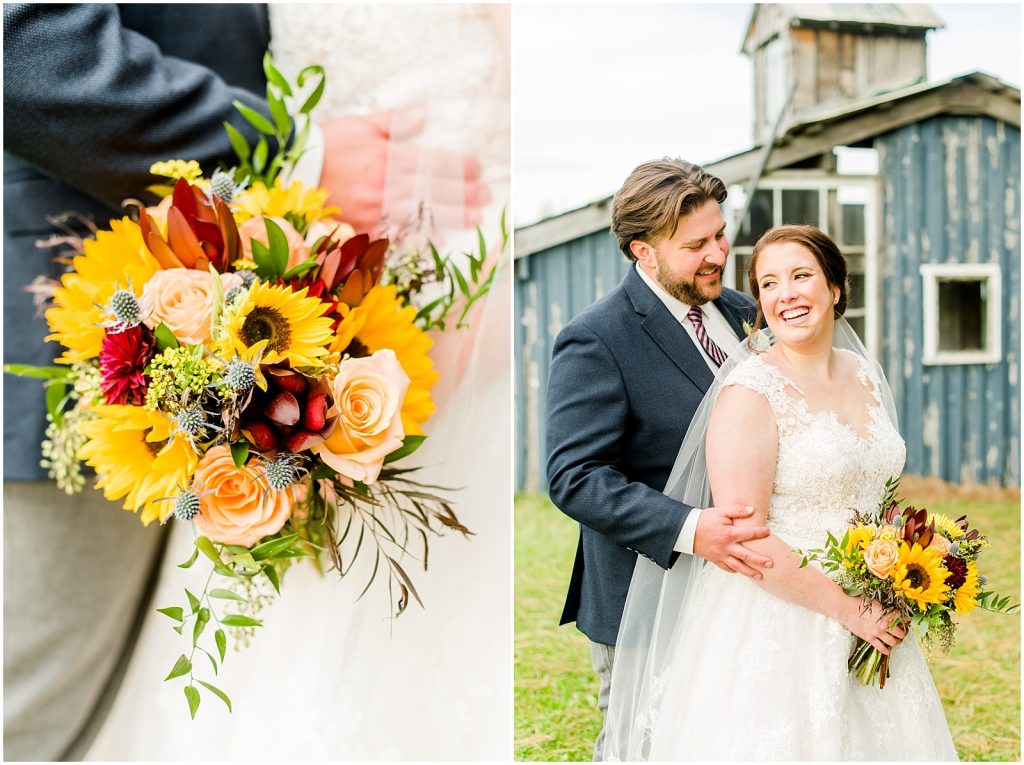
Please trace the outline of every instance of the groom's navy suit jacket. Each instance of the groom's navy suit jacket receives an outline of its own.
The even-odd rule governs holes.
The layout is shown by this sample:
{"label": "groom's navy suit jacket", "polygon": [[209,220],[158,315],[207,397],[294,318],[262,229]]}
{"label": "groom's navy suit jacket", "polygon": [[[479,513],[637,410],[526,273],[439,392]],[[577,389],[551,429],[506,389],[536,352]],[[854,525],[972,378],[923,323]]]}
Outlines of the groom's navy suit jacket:
{"label": "groom's navy suit jacket", "polygon": [[[48,329],[26,289],[38,275],[58,278],[63,269],[53,262],[55,251],[36,248],[35,242],[59,232],[46,217],[76,211],[104,228],[110,218],[123,216],[122,199],[146,197],[145,188],[158,180],[148,172],[152,162],[167,159],[195,159],[208,171],[234,159],[222,122],[230,121],[254,142],[256,136],[231,105],[235,98],[266,114],[262,57],[269,43],[269,21],[265,4],[85,4],[73,5],[5,4],[3,10],[4,60],[4,197],[3,201],[4,363],[52,364],[58,346],[43,341]],[[37,480],[46,477],[39,465],[45,411],[44,390],[39,380],[8,377],[4,378],[4,480]]]}
{"label": "groom's navy suit jacket", "polygon": [[[549,493],[556,507],[580,522],[581,534],[561,623],[573,622],[594,642],[614,644],[637,554],[642,554],[667,569],[677,557],[672,550],[690,508],[661,494],[693,415],[714,377],[697,345],[632,267],[618,287],[571,320],[560,332],[554,346],[548,390],[547,444]],[[752,298],[727,288],[715,304],[741,339],[743,321],[754,322],[755,312]]]}

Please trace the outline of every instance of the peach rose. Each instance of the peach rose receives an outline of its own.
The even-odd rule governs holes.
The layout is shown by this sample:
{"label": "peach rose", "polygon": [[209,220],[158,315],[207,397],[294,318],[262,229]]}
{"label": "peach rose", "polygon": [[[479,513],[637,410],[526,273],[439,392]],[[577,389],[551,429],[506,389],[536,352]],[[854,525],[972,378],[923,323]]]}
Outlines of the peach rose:
{"label": "peach rose", "polygon": [[355,235],[355,230],[351,225],[332,219],[320,219],[310,224],[306,237],[306,242],[311,249],[319,238],[327,236],[331,236],[340,245]]}
{"label": "peach rose", "polygon": [[932,539],[929,545],[929,549],[937,549],[944,557],[949,551],[951,546],[951,542],[939,533],[936,531],[933,535]]}
{"label": "peach rose", "polygon": [[[310,252],[310,246],[294,227],[285,218],[269,216],[271,220],[279,226],[285,235],[288,243],[289,250],[288,269],[303,262],[308,259]],[[254,239],[267,246],[269,241],[266,229],[266,225],[263,217],[255,217],[243,222],[238,230],[241,243],[242,257],[252,259],[252,240]]]}
{"label": "peach rose", "polygon": [[338,373],[331,384],[335,404],[327,416],[338,415],[337,424],[331,436],[313,449],[324,462],[343,476],[369,484],[377,480],[385,457],[402,445],[405,436],[401,418],[401,409],[410,381],[393,351],[385,348],[368,357],[347,359],[340,364]]}
{"label": "peach rose", "polygon": [[252,546],[266,536],[278,532],[290,516],[292,506],[288,491],[267,490],[265,481],[258,480],[254,468],[237,469],[227,445],[219,445],[210,449],[198,463],[195,473],[196,482],[206,491],[214,490],[200,498],[201,511],[194,519],[201,533],[218,543]]}
{"label": "peach rose", "polygon": [[[154,329],[161,323],[165,323],[178,340],[195,346],[210,338],[210,321],[213,297],[213,275],[206,271],[183,268],[173,268],[156,272],[144,286],[140,302],[143,308],[146,325]],[[243,283],[241,277],[235,273],[219,274],[223,292]]]}
{"label": "peach rose", "polygon": [[864,561],[869,571],[879,578],[883,579],[887,577],[899,559],[899,546],[895,540],[876,539],[868,544],[864,551]]}

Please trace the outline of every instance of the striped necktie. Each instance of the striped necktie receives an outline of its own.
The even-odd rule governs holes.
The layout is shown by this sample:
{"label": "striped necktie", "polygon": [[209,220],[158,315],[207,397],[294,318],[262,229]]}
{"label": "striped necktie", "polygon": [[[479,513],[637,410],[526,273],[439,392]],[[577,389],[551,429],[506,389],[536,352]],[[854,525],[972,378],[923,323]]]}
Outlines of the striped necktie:
{"label": "striped necktie", "polygon": [[708,355],[715,363],[719,367],[724,363],[727,358],[727,354],[716,344],[707,332],[703,323],[703,314],[702,309],[698,306],[692,306],[688,312],[687,316],[693,325],[698,339],[701,345]]}

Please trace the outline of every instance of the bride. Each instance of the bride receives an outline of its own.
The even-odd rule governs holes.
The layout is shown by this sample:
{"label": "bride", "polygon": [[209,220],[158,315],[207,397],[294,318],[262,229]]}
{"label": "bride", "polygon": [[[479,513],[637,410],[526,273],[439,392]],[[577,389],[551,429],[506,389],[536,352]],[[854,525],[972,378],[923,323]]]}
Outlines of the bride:
{"label": "bride", "polygon": [[[93,760],[173,759],[506,760],[511,750],[511,608],[510,461],[511,423],[509,287],[507,270],[500,267],[490,293],[470,315],[471,329],[438,333],[431,355],[442,377],[433,392],[439,411],[425,427],[429,437],[415,456],[425,482],[453,488],[456,513],[474,536],[450,534],[431,541],[428,571],[409,569],[425,607],[415,604],[393,621],[381,576],[360,600],[368,569],[339,581],[333,571],[319,577],[309,566],[295,566],[284,579],[281,596],[260,613],[265,625],[242,651],[229,652],[216,683],[232,697],[233,712],[207,695],[192,722],[179,685],[161,682],[184,645],[165,618],[151,609],[179,602],[182,587],[202,587],[203,572],[175,568],[191,553],[193,532],[185,524],[175,528],[157,591],[117,699],[87,758]],[[472,5],[284,4],[269,6],[275,64],[292,80],[304,65],[323,65],[328,87],[314,118],[383,111],[417,123],[391,128],[393,156],[410,143],[477,155],[491,199],[479,222],[496,258],[500,218],[509,190],[509,90],[507,7]],[[433,226],[429,233],[444,252],[477,246],[471,223],[430,203],[440,195],[420,182],[428,174],[418,167],[415,203],[401,204],[409,189],[385,188],[385,217],[395,226],[421,204]],[[389,168],[385,181],[392,187],[408,177],[408,168]]]}
{"label": "bride", "polygon": [[[775,562],[760,581],[729,574],[685,555],[667,573],[641,557],[633,577],[618,638],[605,745],[606,760],[957,760],[957,756],[934,684],[916,638],[893,624],[876,600],[867,608],[812,565],[802,569],[794,549],[822,547],[827,530],[841,538],[854,510],[873,511],[882,496],[886,479],[901,474],[905,453],[885,379],[841,316],[846,306],[846,264],[836,245],[815,227],[788,225],[769,230],[756,245],[750,265],[750,287],[770,331],[753,336],[723,367],[684,442],[665,493],[703,507],[712,492],[715,504],[735,502],[754,506],[754,516],[739,522],[768,525],[772,536],[747,544]],[[891,676],[884,689],[861,685],[846,668],[857,635],[891,656]]]}

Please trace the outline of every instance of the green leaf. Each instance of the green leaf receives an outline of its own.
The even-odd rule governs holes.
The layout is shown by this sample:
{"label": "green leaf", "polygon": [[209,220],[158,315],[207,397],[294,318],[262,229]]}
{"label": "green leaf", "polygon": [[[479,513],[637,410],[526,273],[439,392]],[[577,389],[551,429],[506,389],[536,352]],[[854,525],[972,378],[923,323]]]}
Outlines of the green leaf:
{"label": "green leaf", "polygon": [[269,248],[261,242],[255,239],[251,240],[252,257],[257,266],[256,272],[263,280],[271,280],[274,278],[273,269],[273,262],[271,258]]}
{"label": "green leaf", "polygon": [[410,435],[405,438],[401,447],[386,456],[384,460],[385,464],[393,462],[403,458],[415,452],[422,444],[427,437],[423,435]]}
{"label": "green leaf", "polygon": [[191,716],[193,720],[200,703],[200,698],[198,690],[194,686],[189,685],[184,688],[184,692],[187,699]]}
{"label": "green leaf", "polygon": [[267,51],[264,56],[262,64],[267,81],[279,88],[285,96],[293,96],[292,91],[286,79],[278,69],[273,65],[271,53]]}
{"label": "green leaf", "polygon": [[71,372],[70,367],[46,366],[39,366],[23,364],[4,364],[3,369],[4,373],[10,374],[21,377],[41,379],[68,379]]}
{"label": "green leaf", "polygon": [[320,80],[312,94],[308,97],[299,110],[301,114],[309,114],[318,103],[324,91],[326,78],[323,67],[316,65],[311,65],[303,69],[299,74],[297,78],[297,83],[300,88],[304,86],[309,76],[320,75]]}
{"label": "green leaf", "polygon": [[158,351],[162,351],[168,348],[180,348],[180,343],[167,326],[162,321],[154,331]]}
{"label": "green leaf", "polygon": [[234,464],[236,468],[241,469],[244,467],[250,451],[250,445],[244,441],[239,441],[231,444],[230,449]]}
{"label": "green leaf", "polygon": [[179,622],[184,620],[184,612],[182,607],[168,607],[157,609],[157,611]]}
{"label": "green leaf", "polygon": [[262,174],[266,164],[269,149],[267,141],[261,136],[252,155],[252,164],[254,171],[258,174]]}
{"label": "green leaf", "polygon": [[197,646],[197,649],[207,656],[210,662],[212,667],[215,674],[219,674],[217,662],[215,658],[207,651],[201,647]]}
{"label": "green leaf", "polygon": [[315,268],[318,264],[315,259],[310,259],[291,268],[284,273],[283,278],[286,281],[290,280],[303,274],[310,269]]}
{"label": "green leaf", "polygon": [[54,424],[59,426],[62,420],[63,406],[67,398],[67,383],[62,380],[54,380],[46,386],[46,402],[47,410]]}
{"label": "green leaf", "polygon": [[201,606],[200,600],[186,588],[185,590],[191,609],[191,613],[196,614],[200,610]]}
{"label": "green leaf", "polygon": [[251,617],[236,614],[232,614],[221,619],[221,624],[228,626],[241,627],[249,627],[262,626],[262,621]]}
{"label": "green leaf", "polygon": [[461,271],[457,268],[453,268],[452,272],[458,284],[460,290],[464,295],[468,297],[471,295],[471,291]]}
{"label": "green leaf", "polygon": [[185,569],[189,568],[194,564],[198,557],[199,552],[197,547],[193,552],[189,559],[185,562],[177,565],[179,567]]}
{"label": "green leaf", "polygon": [[277,572],[273,566],[268,564],[263,566],[262,571],[267,578],[271,583],[278,595],[280,595],[280,584]]}
{"label": "green leaf", "polygon": [[227,706],[230,712],[233,711],[229,697],[222,691],[213,685],[201,680],[198,681],[198,682],[219,697]]}
{"label": "green leaf", "polygon": [[233,565],[240,566],[245,572],[253,572],[258,571],[259,567],[256,563],[251,554],[245,553],[232,556],[231,561]]}
{"label": "green leaf", "polygon": [[231,145],[239,159],[243,163],[247,162],[251,154],[251,150],[248,143],[243,135],[232,125],[225,121],[223,124],[228,134]]}
{"label": "green leaf", "polygon": [[184,675],[190,672],[192,668],[192,662],[183,654],[181,654],[175,664],[168,676],[165,679],[165,681]]}
{"label": "green leaf", "polygon": [[265,117],[257,111],[249,107],[240,101],[236,99],[232,104],[240,113],[255,129],[264,134],[269,135],[274,135],[274,125]]}
{"label": "green leaf", "polygon": [[284,101],[271,93],[268,86],[268,104],[270,112],[275,124],[277,134],[281,136],[286,136],[291,133],[292,126],[291,119]]}
{"label": "green leaf", "polygon": [[321,463],[312,470],[310,474],[311,479],[314,480],[329,479],[339,474],[327,465],[323,463]]}
{"label": "green leaf", "polygon": [[201,608],[198,613],[193,632],[193,647],[195,647],[201,634],[204,630],[206,625],[210,619],[210,610],[207,608]]}
{"label": "green leaf", "polygon": [[294,534],[279,538],[266,541],[252,548],[250,552],[252,559],[259,561],[273,558],[293,545],[299,538],[299,534]]}
{"label": "green leaf", "polygon": [[289,256],[289,247],[287,237],[279,225],[267,216],[264,220],[268,237],[270,258],[274,272],[275,277],[283,274],[287,268]]}
{"label": "green leaf", "polygon": [[221,588],[215,588],[209,592],[209,596],[220,599],[245,602],[245,599],[233,592],[229,590]]}
{"label": "green leaf", "polygon": [[226,634],[223,629],[217,629],[215,633],[215,641],[221,661],[223,662],[226,654]]}
{"label": "green leaf", "polygon": [[212,541],[208,537],[200,536],[196,540],[196,547],[213,562],[217,564],[222,564],[223,562]]}

